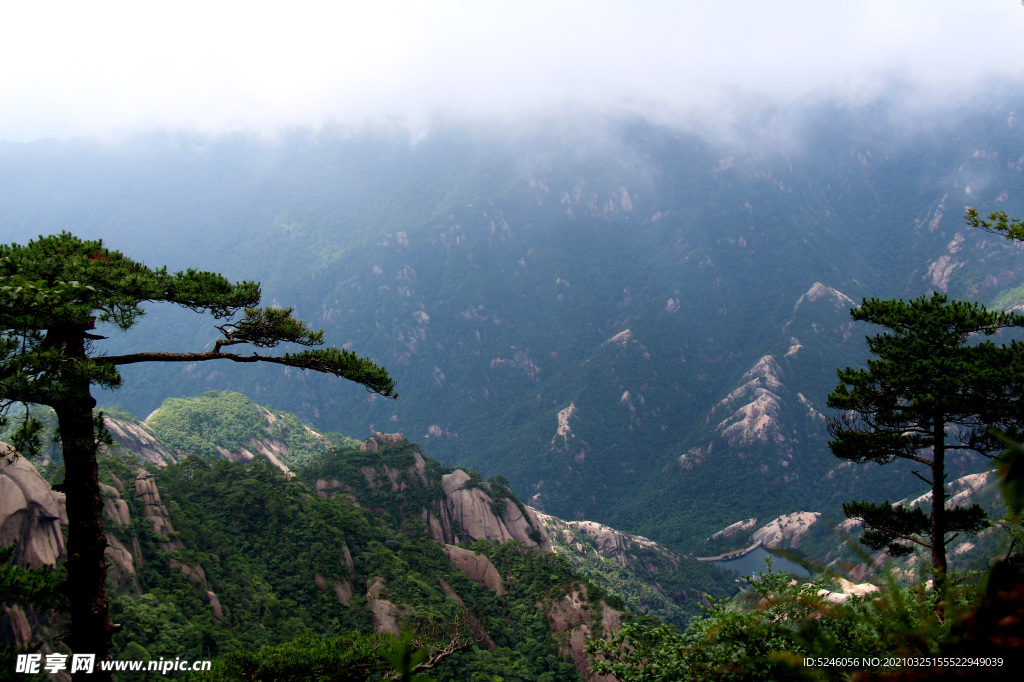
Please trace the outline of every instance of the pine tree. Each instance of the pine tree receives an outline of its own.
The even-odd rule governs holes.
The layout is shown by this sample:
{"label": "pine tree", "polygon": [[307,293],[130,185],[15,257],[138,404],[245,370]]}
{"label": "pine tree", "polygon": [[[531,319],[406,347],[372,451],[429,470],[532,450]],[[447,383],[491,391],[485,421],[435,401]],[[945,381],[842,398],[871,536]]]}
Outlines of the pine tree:
{"label": "pine tree", "polygon": [[853,462],[886,464],[901,458],[923,465],[927,473],[913,472],[931,487],[931,512],[884,503],[854,502],[843,506],[848,517],[862,520],[867,527],[861,541],[874,549],[885,549],[894,556],[909,554],[916,545],[930,549],[935,581],[941,581],[947,569],[946,548],[952,532],[974,533],[984,527],[984,512],[977,506],[946,509],[945,485],[945,458],[951,451],[972,451],[986,456],[1004,447],[991,431],[993,427],[1018,435],[1024,425],[1024,344],[997,345],[990,341],[974,343],[976,335],[990,336],[1003,328],[1024,326],[1024,314],[990,311],[976,303],[951,301],[939,293],[907,302],[871,299],[851,311],[853,319],[883,326],[885,333],[867,337],[869,351],[875,356],[865,369],[838,369],[839,385],[828,397],[828,406],[845,412],[829,420],[830,448],[835,456]]}
{"label": "pine tree", "polygon": [[[267,349],[286,342],[309,347],[323,345],[323,333],[292,317],[289,309],[257,308],[262,293],[255,282],[232,283],[219,274],[190,270],[169,274],[165,268],[152,269],[104,247],[100,241],[86,241],[65,232],[17,245],[0,246],[0,417],[15,403],[49,405],[56,413],[66,472],[64,482],[55,487],[66,494],[69,523],[67,564],[72,650],[97,655],[97,660],[111,659],[113,631],[105,586],[104,535],[96,453],[105,435],[91,387],[117,388],[121,382],[117,366],[141,362],[266,362],[325,373],[351,380],[384,397],[396,399],[395,385],[384,369],[346,350],[311,348],[298,353],[241,355],[223,350],[240,343]],[[178,353],[154,352],[105,357],[97,348],[96,322],[107,323],[127,332],[143,317],[145,303],[170,302],[225,322],[217,327],[222,336],[211,351]],[[30,436],[35,426],[29,419],[21,433]]]}

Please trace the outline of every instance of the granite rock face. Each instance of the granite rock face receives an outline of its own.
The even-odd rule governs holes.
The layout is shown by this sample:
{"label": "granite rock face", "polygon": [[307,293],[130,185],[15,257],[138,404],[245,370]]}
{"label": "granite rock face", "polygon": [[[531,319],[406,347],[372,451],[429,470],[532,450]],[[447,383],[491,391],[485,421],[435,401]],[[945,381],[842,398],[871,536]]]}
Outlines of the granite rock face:
{"label": "granite rock face", "polygon": [[752,540],[770,548],[797,549],[822,514],[819,512],[795,512],[778,517],[754,532]]}
{"label": "granite rock face", "polygon": [[507,593],[498,571],[486,556],[454,545],[444,544],[444,551],[448,556],[452,566],[477,583],[485,586],[500,596]]}
{"label": "granite rock face", "polygon": [[[440,481],[432,480],[427,474],[427,462],[419,452],[413,452],[413,465],[402,470],[381,462],[375,466],[361,465],[360,471],[371,490],[387,490],[395,494],[439,484],[444,496],[419,510],[404,509],[398,502],[399,511],[406,516],[418,515],[426,524],[431,537],[439,543],[454,544],[492,538],[502,543],[514,540],[550,551],[552,546],[537,511],[495,492],[489,483],[475,480],[462,469],[441,476]],[[360,446],[360,451],[376,453],[400,444],[405,440],[402,434],[375,433]],[[314,486],[320,496],[355,495],[357,490],[347,482],[332,478],[316,480]],[[353,502],[360,504],[357,495]]]}
{"label": "granite rock face", "polygon": [[[8,457],[0,461],[0,547],[16,544],[14,560],[18,565],[35,568],[45,565],[54,565],[66,558],[66,549],[60,526],[67,523],[64,494],[53,491],[28,459],[19,456],[12,459]],[[0,442],[0,453],[12,452],[10,446]]]}
{"label": "granite rock face", "polygon": [[[551,600],[543,604],[550,630],[560,635],[562,655],[569,657],[578,671],[586,677],[589,682],[614,682],[614,677],[591,673],[591,665],[587,655],[585,643],[587,637],[609,633],[619,629],[622,613],[602,602],[595,604],[589,601],[586,588],[582,587],[568,593],[558,600]],[[596,609],[600,609],[600,617],[596,618]]]}
{"label": "granite rock face", "polygon": [[[5,443],[0,443],[0,548],[15,544],[14,561],[18,566],[36,568],[46,565],[55,565],[66,559],[66,549],[60,525],[67,524],[64,494],[52,490],[30,461],[14,454],[12,448]],[[26,647],[38,642],[47,640],[50,635],[45,634],[53,625],[53,614],[47,610],[15,604],[0,604],[0,645]],[[53,652],[48,644],[43,644],[43,653]]]}
{"label": "granite rock face", "polygon": [[147,471],[140,469],[134,483],[136,495],[142,499],[144,504],[143,513],[151,524],[155,533],[165,539],[161,544],[161,549],[167,553],[183,547],[182,542],[169,538],[174,531],[168,512],[161,501],[159,492],[153,475]]}
{"label": "granite rock face", "polygon": [[373,632],[378,634],[383,633],[388,633],[397,637],[402,634],[398,624],[399,609],[395,604],[384,596],[386,591],[383,579],[379,575],[368,580],[366,599],[370,612]]}
{"label": "granite rock face", "polygon": [[[656,573],[668,565],[678,566],[681,561],[679,556],[644,536],[632,535],[593,521],[568,521],[534,511],[545,528],[556,553],[572,553],[583,556],[596,553],[601,559],[614,562],[626,567],[639,567]],[[579,541],[577,533],[592,542],[585,544]]]}
{"label": "granite rock face", "polygon": [[442,477],[441,484],[444,491],[444,498],[436,503],[434,510],[425,510],[424,518],[435,540],[446,543],[461,542],[471,542],[482,539],[494,539],[502,543],[515,540],[550,551],[551,544],[537,512],[526,506],[522,508],[509,498],[496,499],[490,485],[485,482],[474,482],[465,471],[457,470]]}
{"label": "granite rock face", "polygon": [[731,415],[721,421],[717,427],[722,436],[731,446],[744,447],[758,442],[774,444],[781,447],[785,442],[779,423],[781,412],[781,399],[779,395],[781,384],[782,369],[772,355],[765,355],[742,378],[743,384],[733,391],[712,410],[712,415],[721,411],[732,411]]}
{"label": "granite rock face", "polygon": [[104,425],[116,443],[147,461],[159,467],[163,467],[183,460],[186,456],[179,451],[171,449],[160,443],[152,429],[143,422],[134,422],[104,416]]}

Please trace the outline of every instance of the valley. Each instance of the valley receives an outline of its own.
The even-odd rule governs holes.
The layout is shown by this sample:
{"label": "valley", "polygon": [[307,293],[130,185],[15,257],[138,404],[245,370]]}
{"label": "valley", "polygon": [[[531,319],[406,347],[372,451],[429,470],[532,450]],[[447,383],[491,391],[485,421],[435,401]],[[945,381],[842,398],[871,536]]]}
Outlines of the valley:
{"label": "valley", "polygon": [[[842,504],[852,499],[928,504],[921,484],[905,461],[883,467],[843,463],[829,452],[826,401],[840,367],[864,365],[869,326],[850,320],[850,310],[866,297],[913,298],[935,290],[1005,310],[1024,305],[1024,246],[964,225],[966,208],[1024,215],[1022,100],[1008,95],[923,116],[884,98],[859,105],[826,100],[763,109],[728,131],[699,130],[627,116],[581,115],[527,127],[439,126],[418,139],[348,129],[293,130],[273,140],[242,134],[151,133],[113,143],[87,139],[0,144],[0,239],[23,243],[37,234],[68,230],[159,267],[212,269],[233,279],[261,281],[265,304],[291,308],[336,345],[386,366],[402,397],[396,401],[293,368],[125,365],[123,387],[97,395],[114,443],[103,457],[103,495],[115,616],[127,624],[116,645],[136,657],[236,655],[223,665],[249,666],[289,645],[312,657],[317,639],[355,637],[351,651],[375,650],[375,638],[413,626],[440,650],[456,647],[437,679],[517,668],[515,679],[597,679],[585,652],[587,637],[613,634],[636,614],[683,627],[716,597],[736,594],[738,578],[709,559],[766,551],[842,577],[831,589],[840,601],[889,575],[912,581],[924,562],[918,555],[887,562],[856,544],[861,528],[843,519]],[[25,505],[4,507],[4,545],[18,538],[17,561],[34,567],[61,557],[65,514],[50,484],[62,480],[60,445],[47,437],[42,456],[3,475]],[[217,334],[209,318],[155,304],[131,333],[100,324],[92,348],[111,356],[140,350],[209,351]],[[1005,513],[987,459],[958,454],[947,461],[947,492],[959,504],[979,502],[994,519]],[[1008,537],[993,528],[949,544],[954,568],[983,570]],[[52,635],[47,616],[25,611],[10,618],[19,645]]]}

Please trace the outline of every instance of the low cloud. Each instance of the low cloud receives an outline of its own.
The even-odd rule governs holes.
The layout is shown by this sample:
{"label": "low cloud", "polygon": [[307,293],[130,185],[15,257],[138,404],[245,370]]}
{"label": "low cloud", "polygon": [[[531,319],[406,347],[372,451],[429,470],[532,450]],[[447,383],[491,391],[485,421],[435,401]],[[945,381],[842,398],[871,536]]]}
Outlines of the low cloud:
{"label": "low cloud", "polygon": [[782,101],[817,93],[868,99],[897,78],[920,97],[966,97],[993,76],[1020,81],[1019,36],[1024,34],[1024,9],[1016,2],[977,2],[864,0],[841,3],[800,0],[707,2],[468,2],[378,2],[367,8],[356,2],[212,2],[142,3],[99,0],[91,3],[69,2],[7,3],[0,16],[0,139],[22,140],[169,127],[205,130],[258,129],[337,122],[351,124],[386,121],[415,128],[437,116],[499,121],[569,109],[619,109],[668,118],[719,110],[739,93],[756,93]]}

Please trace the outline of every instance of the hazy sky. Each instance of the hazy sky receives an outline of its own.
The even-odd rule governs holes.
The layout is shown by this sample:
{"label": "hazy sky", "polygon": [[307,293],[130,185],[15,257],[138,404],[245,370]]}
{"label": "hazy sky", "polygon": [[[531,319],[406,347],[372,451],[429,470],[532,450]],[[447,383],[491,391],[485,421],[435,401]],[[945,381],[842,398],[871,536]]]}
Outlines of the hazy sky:
{"label": "hazy sky", "polygon": [[564,107],[583,109],[615,107],[673,116],[748,91],[788,98],[822,90],[868,97],[893,76],[919,86],[922,96],[963,97],[991,75],[1008,76],[1024,85],[1024,8],[1018,0],[808,0],[542,1],[276,1],[0,0],[0,139],[18,140],[140,130],[155,126],[216,130],[318,123],[329,120],[350,124],[384,119],[419,126],[436,114],[487,119],[541,113]]}

